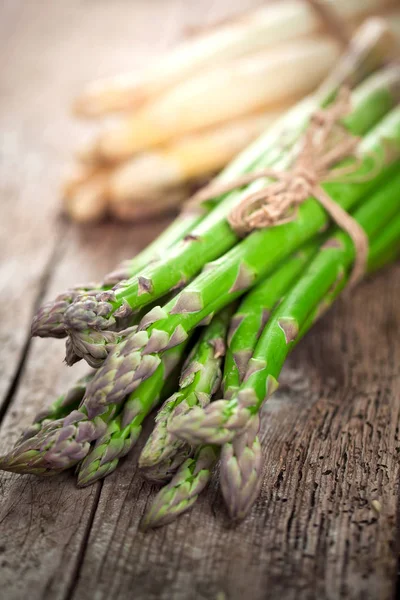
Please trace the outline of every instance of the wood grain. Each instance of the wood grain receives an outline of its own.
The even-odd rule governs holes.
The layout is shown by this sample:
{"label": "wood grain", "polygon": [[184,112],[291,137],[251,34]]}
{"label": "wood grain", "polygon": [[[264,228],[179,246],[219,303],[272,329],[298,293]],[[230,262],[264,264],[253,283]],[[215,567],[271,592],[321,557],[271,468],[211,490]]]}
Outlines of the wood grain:
{"label": "wood grain", "polygon": [[[138,531],[139,521],[156,490],[137,474],[136,461],[143,440],[113,475],[90,489],[77,490],[72,473],[48,480],[0,474],[0,596],[8,600],[39,599],[81,600],[132,597],[139,599],[286,600],[333,599],[391,600],[395,592],[398,548],[400,347],[398,342],[400,267],[395,267],[360,286],[352,296],[341,301],[304,340],[291,358],[283,376],[281,389],[265,407],[262,428],[265,468],[262,492],[249,518],[237,528],[229,525],[219,493],[217,475],[192,512],[167,527],[145,534]],[[150,56],[159,54],[189,30],[261,3],[254,0],[186,2],[182,0],[116,0],[112,3],[75,0],[63,3],[40,0],[36,2],[4,2],[0,10],[0,30],[2,35],[0,117],[2,137],[0,175],[0,273],[6,309],[0,315],[0,408],[0,453],[11,445],[39,407],[64,389],[85,367],[81,364],[69,370],[62,364],[63,346],[61,341],[29,340],[29,322],[37,303],[78,281],[93,280],[146,244],[166,222],[132,228],[108,224],[88,229],[72,228],[59,217],[58,184],[60,173],[82,130],[65,113],[69,101],[87,79],[139,67]]]}

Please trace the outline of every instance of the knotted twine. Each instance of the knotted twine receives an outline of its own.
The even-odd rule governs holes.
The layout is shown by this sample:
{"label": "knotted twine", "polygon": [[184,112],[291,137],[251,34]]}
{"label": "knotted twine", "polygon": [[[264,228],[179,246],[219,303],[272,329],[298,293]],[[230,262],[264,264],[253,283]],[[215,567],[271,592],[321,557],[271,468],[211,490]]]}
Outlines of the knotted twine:
{"label": "knotted twine", "polygon": [[[284,224],[296,218],[296,209],[310,197],[316,199],[338,226],[349,235],[355,246],[355,259],[349,285],[353,285],[361,279],[365,273],[368,254],[368,238],[362,227],[341,207],[329,196],[321,186],[322,182],[343,181],[344,175],[351,175],[346,181],[355,182],[354,174],[359,163],[356,152],[360,139],[352,134],[342,125],[341,121],[350,111],[350,91],[346,88],[341,88],[336,100],[327,108],[315,111],[300,143],[300,149],[292,167],[285,171],[266,168],[243,175],[228,183],[213,182],[197,192],[187,203],[186,209],[190,210],[206,201],[244,186],[262,178],[272,178],[274,182],[259,190],[245,196],[231,212],[228,221],[233,230],[241,237],[254,230]],[[354,163],[346,167],[333,169],[337,163],[347,158],[357,159]]]}

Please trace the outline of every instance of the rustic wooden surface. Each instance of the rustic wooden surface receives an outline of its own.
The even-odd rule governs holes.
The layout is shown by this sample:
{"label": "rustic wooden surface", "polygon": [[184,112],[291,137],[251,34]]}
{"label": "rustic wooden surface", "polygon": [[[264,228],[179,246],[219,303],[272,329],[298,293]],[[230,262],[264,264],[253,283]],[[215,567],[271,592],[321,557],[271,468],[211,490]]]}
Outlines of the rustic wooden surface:
{"label": "rustic wooden surface", "polygon": [[[192,511],[170,526],[145,535],[137,531],[140,518],[156,490],[136,473],[137,448],[112,476],[88,489],[77,491],[71,473],[46,481],[31,477],[0,473],[0,597],[8,600],[39,599],[81,600],[114,598],[198,600],[351,599],[389,600],[395,595],[398,545],[400,365],[399,328],[400,267],[394,268],[363,284],[351,297],[341,301],[296,350],[284,375],[282,389],[266,406],[263,430],[265,469],[262,492],[249,518],[237,528],[230,527],[214,482]],[[109,224],[77,230],[59,218],[57,187],[61,169],[74,146],[79,127],[70,121],[65,107],[87,78],[133,68],[175,42],[186,30],[258,4],[257,0],[143,0],[139,1],[71,0],[67,2],[4,0],[0,5],[0,125],[1,129],[0,204],[0,272],[3,302],[1,315],[0,452],[9,447],[40,406],[61,391],[82,367],[69,371],[62,365],[63,345],[59,341],[29,340],[29,322],[39,302],[78,280],[94,279],[147,243],[165,223],[132,228]],[[374,511],[371,501],[378,500],[382,511]]]}

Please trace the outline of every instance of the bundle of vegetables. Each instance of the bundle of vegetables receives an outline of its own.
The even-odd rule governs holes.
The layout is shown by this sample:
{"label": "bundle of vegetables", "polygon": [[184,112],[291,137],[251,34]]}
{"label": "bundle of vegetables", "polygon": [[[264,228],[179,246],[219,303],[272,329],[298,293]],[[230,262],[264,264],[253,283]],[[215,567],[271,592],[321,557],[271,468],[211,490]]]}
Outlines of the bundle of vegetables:
{"label": "bundle of vegetables", "polygon": [[[394,260],[400,252],[400,67],[384,67],[363,81],[366,71],[374,70],[377,62],[353,53],[345,56],[320,92],[303,101],[221,174],[211,187],[201,192],[169,229],[145,251],[97,285],[71,290],[41,309],[33,322],[33,335],[67,337],[67,361],[71,364],[82,358],[97,369],[39,415],[8,454],[0,458],[0,469],[45,476],[77,466],[79,486],[85,486],[111,473],[138,440],[144,419],[163,400],[152,432],[140,455],[139,465],[148,480],[165,483],[143,520],[143,527],[163,525],[192,506],[212,475],[213,466],[220,460],[220,486],[232,519],[244,519],[260,491],[262,470],[262,449],[258,434],[263,402],[276,390],[280,371],[291,349],[353,279],[355,266],[359,268],[362,252],[350,230],[333,225],[330,215],[315,198],[304,196],[318,184],[331,199],[337,214],[346,216],[369,244],[363,275]],[[239,207],[247,207],[249,199],[256,202],[256,210],[246,215],[242,225],[248,231],[244,238],[231,225]],[[311,181],[315,173],[298,170],[306,159],[323,164],[328,176],[322,181]],[[265,197],[272,190],[279,201],[275,217]],[[271,166],[278,177],[282,171],[297,175],[275,182],[269,179]],[[294,193],[304,195],[294,211],[287,198]],[[273,221],[259,229],[254,216]],[[342,86],[355,87],[348,99]]]}
{"label": "bundle of vegetables", "polygon": [[[146,71],[141,80],[131,74],[92,83],[75,102],[75,110],[81,116],[99,118],[116,112],[118,117],[111,126],[103,128],[96,137],[79,150],[76,163],[66,178],[63,187],[66,211],[75,221],[83,222],[101,218],[108,213],[125,220],[135,220],[168,211],[179,205],[194,187],[218,171],[300,98],[314,90],[330,70],[338,58],[344,37],[366,16],[392,7],[392,0],[356,0],[335,2],[334,12],[342,21],[335,36],[307,0],[293,0],[260,8],[235,21],[225,24],[182,44]],[[387,16],[386,28],[379,19],[370,23],[369,35],[379,37],[381,52],[386,55],[391,41],[387,28],[391,29],[391,35],[400,40],[400,13],[391,11]]]}

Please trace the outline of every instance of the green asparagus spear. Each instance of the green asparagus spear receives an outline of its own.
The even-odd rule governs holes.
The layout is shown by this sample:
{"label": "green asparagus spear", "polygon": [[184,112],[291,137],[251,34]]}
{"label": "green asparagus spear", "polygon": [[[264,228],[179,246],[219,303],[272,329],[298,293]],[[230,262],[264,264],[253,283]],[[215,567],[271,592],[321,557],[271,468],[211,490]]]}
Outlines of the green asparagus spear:
{"label": "green asparagus spear", "polygon": [[260,424],[259,414],[255,414],[251,419],[248,426],[244,432],[239,434],[231,441],[224,444],[221,451],[220,476],[221,489],[230,517],[234,520],[241,520],[246,517],[258,495],[261,485],[262,463],[262,453],[260,441],[258,435]]}
{"label": "green asparagus spear", "polygon": [[163,360],[153,375],[142,383],[130,396],[124,405],[121,413],[110,421],[103,435],[99,437],[80,465],[78,471],[78,487],[85,487],[108,475],[115,470],[119,462],[135,445],[141,433],[143,421],[157,404],[162,394],[166,379],[179,363],[186,347],[186,341],[177,347],[170,350],[166,353],[167,362]]}
{"label": "green asparagus spear", "polygon": [[[227,216],[243,195],[262,189],[266,184],[266,179],[254,181],[244,192],[235,191],[230,194],[179,244],[173,246],[164,259],[142,271],[138,276],[123,283],[114,290],[98,295],[95,300],[91,298],[74,302],[65,313],[65,320],[73,345],[88,329],[106,330],[115,326],[120,310],[125,315],[161,297],[176,286],[182,286],[201,270],[207,262],[217,259],[238,242],[238,237],[228,224]],[[355,135],[362,135],[377,123],[397,101],[399,92],[400,69],[392,68],[370,79],[353,94],[354,111],[344,121],[345,126]],[[267,154],[261,166],[273,166],[280,170],[288,168],[292,161],[293,151],[280,151],[278,155]],[[307,123],[307,118],[295,126],[299,136]],[[251,246],[251,240],[258,239],[255,231],[248,239]],[[271,232],[267,232],[266,240],[270,241]]]}
{"label": "green asparagus spear", "polygon": [[186,511],[191,508],[209,481],[211,476],[212,470],[218,458],[218,449],[212,446],[202,446],[198,450],[193,458],[189,458],[180,468],[173,478],[172,481],[160,490],[150,508],[144,516],[141,525],[143,529],[158,527],[167,524]]}
{"label": "green asparagus spear", "polygon": [[[338,232],[326,242],[300,279],[276,309],[264,329],[250,361],[244,380],[237,394],[230,400],[223,400],[215,402],[205,409],[195,407],[169,424],[171,432],[192,444],[209,443],[224,443],[232,440],[238,432],[244,431],[253,415],[257,413],[264,399],[269,397],[276,389],[278,376],[288,353],[292,348],[310,315],[329,291],[339,285],[354,261],[355,249],[350,237],[342,231]],[[354,216],[357,222],[362,226],[371,242],[370,257],[374,255],[374,240],[385,233],[385,227],[400,211],[400,172],[367,200],[356,212]]]}
{"label": "green asparagus spear", "polygon": [[168,420],[175,415],[184,413],[190,408],[196,405],[204,407],[209,403],[212,396],[218,389],[221,381],[221,365],[222,359],[225,354],[225,347],[226,335],[233,307],[229,307],[215,316],[203,332],[188,358],[181,374],[178,391],[167,399],[157,414],[155,426],[139,458],[139,467],[144,468],[153,466],[170,458],[178,451],[182,449],[182,442],[167,431]]}
{"label": "green asparagus spear", "polygon": [[194,452],[193,448],[187,444],[183,444],[181,448],[174,453],[171,457],[152,466],[151,467],[141,468],[141,473],[144,478],[153,483],[160,484],[164,484],[170,481],[180,467],[187,459],[191,458]]}
{"label": "green asparagus spear", "polygon": [[[252,233],[228,253],[212,264],[199,276],[164,307],[156,307],[143,318],[139,326],[140,331],[118,345],[115,351],[110,352],[104,365],[100,367],[88,388],[86,401],[88,409],[94,414],[109,402],[120,402],[131,390],[138,378],[147,378],[148,367],[160,361],[160,355],[166,349],[183,341],[191,330],[203,320],[232,302],[274,269],[280,261],[318,233],[329,221],[327,214],[315,200],[310,199],[299,207],[297,219],[283,225],[265,230],[259,230]],[[360,145],[360,165],[357,169],[357,175],[366,176],[364,181],[356,183],[329,183],[324,186],[336,202],[347,210],[379,184],[383,184],[384,176],[399,167],[399,162],[387,165],[400,151],[400,108],[393,111]],[[392,154],[379,164],[375,155],[381,156],[390,144]],[[122,367],[125,374],[122,382],[117,374]],[[133,355],[130,349],[133,344],[139,349]],[[142,364],[141,355],[146,362]],[[136,372],[137,364],[141,370]]]}
{"label": "green asparagus spear", "polygon": [[92,373],[81,378],[64,394],[60,396],[50,405],[37,413],[32,423],[22,434],[15,445],[16,446],[37,434],[46,426],[51,422],[64,418],[73,410],[78,408],[85,394],[87,385],[93,377]]}

